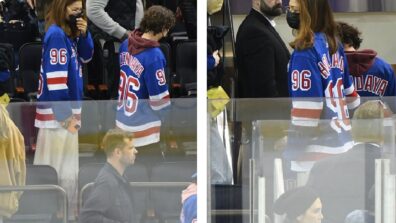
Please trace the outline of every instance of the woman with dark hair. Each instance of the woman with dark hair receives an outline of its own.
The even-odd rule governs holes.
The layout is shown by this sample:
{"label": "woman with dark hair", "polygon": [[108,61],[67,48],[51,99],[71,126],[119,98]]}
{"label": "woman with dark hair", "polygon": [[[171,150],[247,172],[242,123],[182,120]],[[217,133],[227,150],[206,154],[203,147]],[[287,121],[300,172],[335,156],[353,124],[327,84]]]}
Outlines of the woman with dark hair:
{"label": "woman with dark hair", "polygon": [[81,107],[81,101],[83,97],[83,86],[82,69],[81,64],[87,62],[91,59],[93,52],[93,42],[91,36],[87,30],[87,23],[86,18],[83,12],[83,4],[82,0],[54,0],[50,11],[47,15],[46,22],[46,33],[43,42],[42,60],[37,99],[39,103],[36,110],[35,126],[39,129],[34,160],[34,164],[40,164],[51,165],[57,170],[60,184],[67,192],[71,209],[69,213],[73,214],[76,209],[77,195],[78,149],[78,131],[80,127]]}
{"label": "woman with dark hair", "polygon": [[[291,56],[288,73],[290,95],[293,99],[293,107],[291,112],[292,126],[289,136],[289,142],[290,148],[287,152],[287,157],[295,162],[290,163],[295,171],[308,171],[315,161],[330,155],[346,152],[354,145],[349,133],[351,129],[345,96],[351,96],[356,97],[349,106],[356,106],[359,102],[354,86],[350,78],[346,59],[342,46],[338,41],[336,24],[334,20],[332,11],[327,0],[290,0],[287,12],[287,21],[290,27],[294,29],[295,39],[289,44],[294,50]],[[332,120],[327,122],[319,122],[320,119]]]}
{"label": "woman with dark hair", "polygon": [[318,195],[313,189],[309,187],[304,186],[291,189],[282,194],[275,202],[273,208],[274,213],[281,215],[285,215],[285,222],[290,223],[321,223],[323,218],[322,209],[322,204],[321,200]]}

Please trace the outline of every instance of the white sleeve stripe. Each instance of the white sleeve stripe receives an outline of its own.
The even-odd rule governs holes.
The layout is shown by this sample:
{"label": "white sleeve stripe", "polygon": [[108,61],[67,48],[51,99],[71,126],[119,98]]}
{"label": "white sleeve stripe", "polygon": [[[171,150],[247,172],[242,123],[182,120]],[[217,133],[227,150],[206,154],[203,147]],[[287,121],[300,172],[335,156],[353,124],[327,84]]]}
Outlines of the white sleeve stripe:
{"label": "white sleeve stripe", "polygon": [[319,119],[302,118],[301,117],[295,118],[297,117],[292,117],[292,124],[296,126],[303,126],[310,127],[314,127],[318,126],[319,122]]}
{"label": "white sleeve stripe", "polygon": [[72,113],[75,114],[80,114],[81,112],[81,108],[79,109],[72,109]]}
{"label": "white sleeve stripe", "polygon": [[127,124],[125,124],[118,120],[116,120],[116,126],[122,129],[123,130],[132,132],[143,131],[150,128],[156,127],[160,127],[161,125],[161,121],[155,121],[143,124],[143,125],[136,126],[132,126]]}
{"label": "white sleeve stripe", "polygon": [[348,95],[354,92],[354,87],[352,84],[350,87],[345,89],[344,92],[345,90],[345,95]]}
{"label": "white sleeve stripe", "polygon": [[153,110],[159,110],[170,105],[172,103],[169,101],[166,103],[162,104],[158,106],[155,106],[151,105],[151,106]]}
{"label": "white sleeve stripe", "polygon": [[157,95],[150,95],[149,98],[152,99],[161,99],[167,96],[169,96],[169,94],[168,90],[165,91]]}
{"label": "white sleeve stripe", "polygon": [[310,109],[322,109],[323,107],[323,102],[319,102],[305,101],[294,101],[292,102],[293,104],[293,108]]}
{"label": "white sleeve stripe", "polygon": [[46,74],[48,79],[49,78],[56,78],[63,77],[67,77],[68,73],[67,71],[57,71],[53,72],[47,72]]}
{"label": "white sleeve stripe", "polygon": [[347,105],[348,109],[352,109],[357,108],[360,104],[360,97],[356,97],[356,99],[351,102],[350,101]]}
{"label": "white sleeve stripe", "polygon": [[337,147],[333,147],[321,145],[310,145],[306,148],[306,152],[317,152],[331,154],[336,154],[343,153],[347,151],[353,147],[354,142],[352,141],[348,141],[344,143],[344,144]]}
{"label": "white sleeve stripe", "polygon": [[41,109],[37,108],[36,111],[36,113],[43,114],[53,114],[53,112],[51,108],[45,109]]}
{"label": "white sleeve stripe", "polygon": [[52,91],[53,90],[63,90],[68,89],[67,85],[65,84],[48,84],[48,90]]}

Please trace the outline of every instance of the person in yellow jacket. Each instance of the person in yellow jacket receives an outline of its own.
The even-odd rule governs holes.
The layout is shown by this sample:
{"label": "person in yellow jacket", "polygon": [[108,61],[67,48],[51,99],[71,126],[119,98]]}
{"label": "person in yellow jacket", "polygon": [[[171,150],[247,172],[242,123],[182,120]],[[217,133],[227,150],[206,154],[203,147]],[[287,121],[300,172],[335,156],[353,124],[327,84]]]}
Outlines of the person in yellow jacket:
{"label": "person in yellow jacket", "polygon": [[[25,185],[26,170],[25,159],[25,154],[24,139],[21,133],[9,116],[6,106],[8,105],[9,99],[8,95],[4,91],[4,87],[1,82],[2,82],[9,77],[9,73],[8,69],[2,70],[0,68],[0,186],[20,186]],[[18,209],[18,203],[21,193],[22,192],[10,192],[8,193],[0,193],[0,218],[3,217],[10,218]]]}

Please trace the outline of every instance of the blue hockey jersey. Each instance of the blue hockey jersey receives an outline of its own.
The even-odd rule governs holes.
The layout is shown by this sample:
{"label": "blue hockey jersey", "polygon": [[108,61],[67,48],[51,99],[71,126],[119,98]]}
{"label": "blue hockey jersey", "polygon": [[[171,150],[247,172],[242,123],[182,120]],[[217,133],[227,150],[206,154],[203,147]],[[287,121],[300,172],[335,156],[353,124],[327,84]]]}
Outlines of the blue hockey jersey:
{"label": "blue hockey jersey", "polygon": [[180,220],[181,218],[181,223],[196,223],[197,221],[197,195],[195,194],[190,197],[183,203],[181,215]]}
{"label": "blue hockey jersey", "polygon": [[[134,143],[136,147],[144,146],[150,144],[158,142],[160,138],[160,133],[161,119],[155,111],[161,110],[170,105],[170,101],[167,83],[166,82],[164,69],[166,65],[165,57],[159,47],[149,47],[143,48],[135,54],[130,52],[129,48],[132,40],[128,39],[121,44],[119,53],[120,63],[120,80],[118,94],[118,102],[116,118],[116,126],[125,131],[134,133]],[[137,38],[142,42],[149,42],[140,37],[135,31],[132,38]]]}
{"label": "blue hockey jersey", "polygon": [[348,60],[349,69],[350,73],[353,77],[356,90],[360,96],[396,96],[396,78],[393,70],[390,64],[387,63],[382,59],[378,57],[376,52],[372,50],[363,50],[359,51],[349,51],[345,52]]}
{"label": "blue hockey jersey", "polygon": [[74,114],[77,119],[80,119],[81,109],[81,101],[83,97],[83,83],[81,63],[87,63],[92,58],[93,52],[93,41],[88,31],[86,37],[81,36],[75,39],[68,37],[64,31],[57,25],[51,25],[45,35],[43,43],[42,60],[37,99],[38,101],[36,112],[35,126],[39,128],[57,128],[61,127],[59,123]]}
{"label": "blue hockey jersey", "polygon": [[181,200],[182,205],[182,209],[180,215],[180,222],[183,223],[196,223],[197,221],[197,186],[195,183],[191,183],[186,189],[182,191],[182,202]]}
{"label": "blue hockey jersey", "polygon": [[289,66],[289,89],[292,99],[291,124],[288,139],[288,145],[285,153],[286,159],[293,160],[291,169],[304,171],[309,169],[313,162],[328,155],[342,153],[350,149],[353,145],[350,133],[351,128],[346,100],[345,96],[356,96],[348,105],[355,108],[359,103],[359,99],[349,74],[346,58],[341,46],[334,55],[329,55],[328,43],[326,37],[323,33],[315,33],[314,46],[304,50],[295,50],[292,55]]}

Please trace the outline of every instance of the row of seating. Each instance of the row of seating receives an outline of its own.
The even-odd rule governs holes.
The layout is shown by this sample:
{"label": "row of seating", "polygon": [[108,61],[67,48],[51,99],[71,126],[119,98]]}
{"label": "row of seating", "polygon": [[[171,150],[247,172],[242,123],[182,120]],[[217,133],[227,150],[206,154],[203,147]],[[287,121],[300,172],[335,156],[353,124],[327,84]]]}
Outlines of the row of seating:
{"label": "row of seating", "polygon": [[[19,52],[19,63],[17,64],[15,60],[13,45],[6,43],[0,43],[0,47],[6,49],[11,59],[10,64],[11,78],[8,91],[15,101],[23,100],[34,101],[36,97],[41,62],[42,46],[42,42],[27,43],[20,47]],[[166,42],[161,42],[160,48],[163,52],[167,61],[167,66],[165,72],[172,96],[177,97],[196,92],[196,40],[179,40],[171,45]],[[118,90],[109,88],[119,86],[110,86],[108,78],[103,76],[109,76],[106,72],[102,74],[102,84],[89,83],[91,79],[87,76],[94,76],[99,74],[93,73],[90,74],[86,67],[82,70],[85,74],[84,84],[85,88],[85,95],[93,99],[110,99],[110,92]],[[108,60],[109,63],[117,63],[118,57],[113,60]],[[103,58],[98,61],[107,61]],[[118,64],[114,64],[111,66],[118,66]],[[113,54],[116,58],[118,54]],[[102,71],[106,70],[105,66]],[[103,57],[103,51],[101,56]]]}
{"label": "row of seating", "polygon": [[[139,219],[147,218],[147,212],[154,213],[156,218],[160,218],[169,222],[178,222],[181,206],[181,191],[187,187],[191,181],[192,174],[196,172],[196,162],[174,162],[170,163],[161,163],[153,167],[150,174],[144,165],[140,164],[136,164],[127,169],[125,173],[127,177],[131,182],[131,189],[135,211]],[[5,222],[51,222],[55,218],[57,211],[64,207],[60,205],[64,198],[60,196],[59,191],[53,190],[32,191],[28,190],[23,193],[19,202],[19,211],[10,219],[5,219]],[[27,165],[27,172],[26,185],[39,185],[43,186],[54,185],[58,185],[58,177],[54,168],[44,165]],[[80,208],[88,196],[93,182],[104,163],[95,163],[86,165],[80,168],[78,178],[78,188],[80,200]]]}

